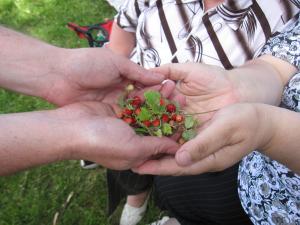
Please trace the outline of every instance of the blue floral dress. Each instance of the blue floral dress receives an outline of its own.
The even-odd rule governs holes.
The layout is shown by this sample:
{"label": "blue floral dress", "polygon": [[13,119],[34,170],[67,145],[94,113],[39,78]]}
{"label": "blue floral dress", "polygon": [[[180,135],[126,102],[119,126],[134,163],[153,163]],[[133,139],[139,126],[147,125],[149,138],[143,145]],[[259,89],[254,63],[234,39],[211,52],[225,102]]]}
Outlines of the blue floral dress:
{"label": "blue floral dress", "polygon": [[[300,177],[285,166],[275,161],[256,151],[254,151],[243,159],[239,169],[238,183],[239,187],[239,196],[244,209],[254,224],[267,225],[271,224],[282,225],[300,225]],[[289,62],[294,65],[300,70],[300,15],[295,22],[283,33],[277,35],[270,39],[262,51],[262,54],[270,54],[284,60]],[[290,81],[284,91],[282,102],[282,106],[295,111],[300,112],[300,72],[298,72]]]}

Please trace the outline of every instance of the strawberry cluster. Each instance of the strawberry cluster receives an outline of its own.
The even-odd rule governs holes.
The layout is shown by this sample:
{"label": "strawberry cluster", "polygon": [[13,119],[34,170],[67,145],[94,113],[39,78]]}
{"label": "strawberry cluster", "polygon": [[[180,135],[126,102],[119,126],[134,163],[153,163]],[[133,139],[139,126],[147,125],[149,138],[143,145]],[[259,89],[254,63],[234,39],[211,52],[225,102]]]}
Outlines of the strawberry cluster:
{"label": "strawberry cluster", "polygon": [[196,135],[196,129],[198,125],[197,121],[191,116],[185,116],[177,103],[162,97],[159,92],[155,91],[149,91],[144,93],[144,101],[139,96],[135,96],[132,98],[124,98],[120,99],[119,104],[122,109],[122,114],[121,112],[120,118],[134,128],[137,134],[144,135],[159,136],[157,137],[166,136],[170,136],[176,133],[180,133],[182,135],[178,142],[183,143],[191,139]]}

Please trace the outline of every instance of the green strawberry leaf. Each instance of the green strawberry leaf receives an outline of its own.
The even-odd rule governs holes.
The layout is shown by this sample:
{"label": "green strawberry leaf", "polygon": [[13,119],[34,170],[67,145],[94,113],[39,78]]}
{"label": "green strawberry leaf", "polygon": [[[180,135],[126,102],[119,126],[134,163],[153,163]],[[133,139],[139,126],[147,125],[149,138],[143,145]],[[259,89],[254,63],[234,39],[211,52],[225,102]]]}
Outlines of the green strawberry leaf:
{"label": "green strawberry leaf", "polygon": [[197,124],[197,120],[192,117],[193,116],[186,116],[185,119],[184,125],[186,129],[188,129],[192,128]]}
{"label": "green strawberry leaf", "polygon": [[173,131],[172,133],[172,128],[169,123],[164,123],[162,126],[162,131],[163,135],[169,136],[167,135],[172,135]]}
{"label": "green strawberry leaf", "polygon": [[141,107],[141,111],[139,115],[137,115],[137,119],[143,122],[143,121],[150,120],[152,117],[152,115],[150,111],[145,107]]}
{"label": "green strawberry leaf", "polygon": [[186,141],[188,141],[194,138],[195,136],[196,138],[197,132],[193,129],[188,129],[190,130],[185,130],[182,134],[182,138]]}
{"label": "green strawberry leaf", "polygon": [[146,128],[141,127],[133,129],[135,130],[136,134],[144,135],[149,134],[148,130]]}
{"label": "green strawberry leaf", "polygon": [[156,130],[158,131],[154,131],[155,136],[162,137],[163,136],[162,131],[161,129]]}
{"label": "green strawberry leaf", "polygon": [[164,107],[160,105],[161,94],[159,92],[155,91],[148,91],[144,93],[145,101],[146,103],[153,112],[153,113],[158,114],[162,113],[164,109]]}
{"label": "green strawberry leaf", "polygon": [[125,96],[122,94],[123,95],[119,96],[118,100],[118,104],[120,108],[125,108],[126,104]]}

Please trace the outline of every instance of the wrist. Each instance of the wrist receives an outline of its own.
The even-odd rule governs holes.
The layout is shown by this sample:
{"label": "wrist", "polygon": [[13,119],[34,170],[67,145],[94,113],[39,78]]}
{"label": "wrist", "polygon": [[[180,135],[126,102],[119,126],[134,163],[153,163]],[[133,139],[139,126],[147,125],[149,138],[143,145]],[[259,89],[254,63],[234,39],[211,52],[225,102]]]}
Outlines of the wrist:
{"label": "wrist", "polygon": [[274,136],[276,135],[276,129],[277,131],[276,124],[276,115],[274,115],[274,106],[272,106],[264,104],[253,104],[256,109],[257,114],[259,119],[258,122],[260,125],[258,131],[258,142],[257,147],[262,153],[266,153],[272,144],[272,140],[274,140]]}
{"label": "wrist", "polygon": [[54,109],[56,110],[52,110],[41,112],[40,120],[40,125],[43,129],[38,133],[37,137],[41,139],[43,144],[43,147],[51,160],[53,162],[65,160],[69,160],[73,159],[73,155],[74,149],[78,142],[76,133],[74,120],[62,117],[58,109]]}
{"label": "wrist", "polygon": [[229,78],[232,82],[234,86],[239,97],[240,102],[264,103],[266,104],[277,105],[280,103],[283,90],[283,84],[279,74],[272,66],[262,60],[258,59],[247,63],[243,66],[229,71]]}
{"label": "wrist", "polygon": [[0,141],[1,145],[0,150],[0,165],[2,166],[0,170],[0,175],[7,174],[26,169],[32,167],[68,159],[72,159],[72,150],[76,140],[73,134],[72,125],[71,121],[63,120],[57,116],[56,110],[52,110],[50,111],[45,111],[25,113],[8,114],[0,116],[0,124],[1,130],[6,130],[0,136]]}

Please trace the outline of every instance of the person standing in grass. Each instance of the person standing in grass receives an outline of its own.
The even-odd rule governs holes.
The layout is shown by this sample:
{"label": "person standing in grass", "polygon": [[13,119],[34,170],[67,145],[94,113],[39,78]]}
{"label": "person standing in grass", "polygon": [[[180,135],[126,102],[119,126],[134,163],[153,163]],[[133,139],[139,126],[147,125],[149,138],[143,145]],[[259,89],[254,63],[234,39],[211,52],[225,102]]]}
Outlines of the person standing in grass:
{"label": "person standing in grass", "polygon": [[[143,69],[125,58],[117,55],[106,49],[94,49],[90,48],[72,49],[58,48],[0,26],[0,87],[29,95],[40,97],[61,107],[53,110],[0,115],[0,175],[8,175],[32,167],[63,160],[78,159],[87,159],[92,160],[104,166],[115,169],[127,169],[139,164],[155,154],[160,152],[171,153],[177,150],[177,144],[169,139],[137,136],[129,125],[116,118],[113,108],[118,96],[130,80],[139,82],[145,85],[151,85],[160,84],[164,78],[163,76]],[[139,151],[144,148],[144,152]]]}

